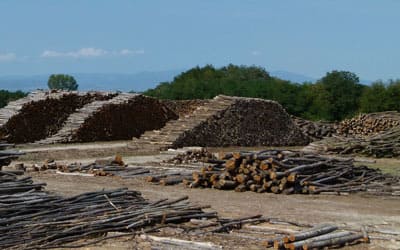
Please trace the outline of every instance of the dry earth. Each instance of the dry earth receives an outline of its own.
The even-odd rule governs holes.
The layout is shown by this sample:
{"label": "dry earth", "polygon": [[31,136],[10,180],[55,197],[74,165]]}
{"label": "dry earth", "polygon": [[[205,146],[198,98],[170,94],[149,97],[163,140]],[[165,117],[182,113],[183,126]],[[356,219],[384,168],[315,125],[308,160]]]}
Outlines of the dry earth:
{"label": "dry earth", "polygon": [[[194,204],[211,205],[211,209],[218,212],[222,217],[236,217],[260,214],[266,216],[310,224],[331,222],[343,227],[358,229],[362,226],[369,226],[377,230],[387,230],[400,232],[400,198],[392,197],[368,196],[358,194],[346,196],[316,195],[278,195],[265,193],[261,194],[249,192],[241,193],[208,189],[189,189],[182,185],[174,186],[162,186],[146,183],[142,178],[124,179],[117,177],[88,177],[59,175],[49,171],[45,172],[30,172],[36,182],[46,182],[48,191],[69,196],[88,191],[126,187],[136,190],[141,191],[145,198],[153,200],[161,198],[175,198],[187,195]],[[42,163],[45,158],[68,162],[74,161],[87,162],[99,157],[111,156],[117,153],[124,155],[125,162],[131,164],[150,165],[154,162],[159,162],[170,157],[172,154],[146,154],[140,157],[134,152],[130,152],[123,141],[114,143],[104,143],[47,147],[27,146],[22,147],[28,154],[20,159],[27,164],[36,163]],[[135,238],[124,238],[109,240],[84,249],[177,249],[173,247],[167,247],[155,244],[151,244],[137,237]],[[263,249],[260,244],[256,241],[236,237],[230,236],[199,237],[190,239],[200,241],[210,241],[227,249]],[[364,244],[344,248],[348,249],[400,249],[400,235],[380,235],[384,237],[389,236],[398,240],[374,240],[368,245]],[[367,159],[369,165],[380,167],[390,166],[385,170],[394,173],[399,173],[400,165],[400,159],[385,160],[389,163],[387,165],[384,160],[380,160],[376,163],[371,163],[371,159]],[[166,233],[167,235],[182,238],[186,237],[173,233]],[[217,152],[221,149],[211,149]],[[260,234],[259,238],[266,237]],[[233,149],[222,149],[228,151]]]}

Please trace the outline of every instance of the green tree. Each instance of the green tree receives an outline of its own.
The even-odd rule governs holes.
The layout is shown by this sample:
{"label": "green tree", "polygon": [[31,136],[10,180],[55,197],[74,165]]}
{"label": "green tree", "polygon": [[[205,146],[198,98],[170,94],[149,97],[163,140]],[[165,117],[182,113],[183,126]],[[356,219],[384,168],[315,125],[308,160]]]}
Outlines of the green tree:
{"label": "green tree", "polygon": [[76,81],[73,76],[68,75],[64,74],[51,74],[48,80],[48,87],[51,89],[70,90],[76,90],[78,89],[78,85]]}
{"label": "green tree", "polygon": [[359,109],[360,96],[361,96],[364,86],[359,83],[359,79],[356,74],[346,71],[333,71],[328,73],[314,85],[317,90],[313,107],[317,113],[312,115],[333,121],[334,120],[338,121],[354,115]]}
{"label": "green tree", "polygon": [[388,106],[386,102],[387,102],[388,93],[385,85],[382,81],[378,81],[373,83],[371,84],[373,85],[365,87],[361,97],[360,100],[360,111],[364,113],[377,112],[379,112],[387,110]]}

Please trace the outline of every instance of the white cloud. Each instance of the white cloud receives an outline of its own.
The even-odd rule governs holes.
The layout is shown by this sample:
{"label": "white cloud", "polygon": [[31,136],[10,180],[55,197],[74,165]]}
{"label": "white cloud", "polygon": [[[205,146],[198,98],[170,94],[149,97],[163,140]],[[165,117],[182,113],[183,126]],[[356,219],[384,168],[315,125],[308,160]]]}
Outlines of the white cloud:
{"label": "white cloud", "polygon": [[135,50],[123,49],[119,51],[119,54],[122,55],[131,55],[140,54],[144,54],[144,50]]}
{"label": "white cloud", "polygon": [[261,52],[257,50],[255,50],[251,52],[251,55],[256,56],[257,56],[261,55]]}
{"label": "white cloud", "polygon": [[7,53],[1,54],[0,52],[0,62],[13,61],[17,59],[16,55],[13,53]]}
{"label": "white cloud", "polygon": [[64,52],[55,51],[51,50],[46,50],[42,52],[41,57],[48,58],[62,57],[79,58],[97,57],[104,56],[126,56],[131,55],[144,54],[144,50],[137,50],[123,49],[119,51],[110,51],[102,49],[94,48],[82,48],[76,51]]}
{"label": "white cloud", "polygon": [[41,57],[48,57],[46,58],[53,57],[70,57],[74,58],[91,57],[97,57],[107,55],[109,52],[105,50],[101,49],[93,48],[83,48],[76,51],[65,52],[61,52],[49,50],[45,50],[41,55]]}

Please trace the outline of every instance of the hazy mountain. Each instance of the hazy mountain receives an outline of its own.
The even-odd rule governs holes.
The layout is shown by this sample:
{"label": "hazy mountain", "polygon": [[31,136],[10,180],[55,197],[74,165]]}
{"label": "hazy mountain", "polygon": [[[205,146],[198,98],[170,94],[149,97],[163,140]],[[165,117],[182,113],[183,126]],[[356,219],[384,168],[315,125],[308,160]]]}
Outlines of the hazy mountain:
{"label": "hazy mountain", "polygon": [[[85,73],[69,73],[73,75],[78,82],[80,90],[105,90],[136,91],[140,92],[156,86],[158,83],[166,81],[172,81],[174,77],[182,72],[181,70],[173,70],[169,71],[149,72],[142,72],[134,74]],[[22,76],[0,76],[0,89],[5,89],[13,91],[18,90],[29,91],[37,89],[47,89],[47,82],[49,75]]]}

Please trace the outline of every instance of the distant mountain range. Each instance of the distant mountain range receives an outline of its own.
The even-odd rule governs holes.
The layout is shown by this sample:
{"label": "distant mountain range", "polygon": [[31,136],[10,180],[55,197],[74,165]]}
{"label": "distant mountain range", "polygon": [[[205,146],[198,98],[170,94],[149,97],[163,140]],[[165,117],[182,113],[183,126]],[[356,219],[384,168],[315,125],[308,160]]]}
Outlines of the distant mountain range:
{"label": "distant mountain range", "polygon": [[[141,92],[156,86],[161,82],[172,81],[173,78],[186,70],[172,70],[168,71],[158,71],[150,72],[150,71],[133,74],[103,73],[69,73],[73,75],[78,82],[80,90],[85,90],[121,91],[125,92],[132,91]],[[26,76],[21,75],[7,76],[0,76],[0,89],[4,89],[12,91],[20,90],[25,91],[31,91],[37,89],[47,89],[47,82],[49,74]],[[269,75],[276,77],[298,83],[309,82],[315,82],[316,78],[309,77],[304,75],[286,71],[271,71]],[[361,81],[362,83],[367,84],[371,83],[371,81]]]}

